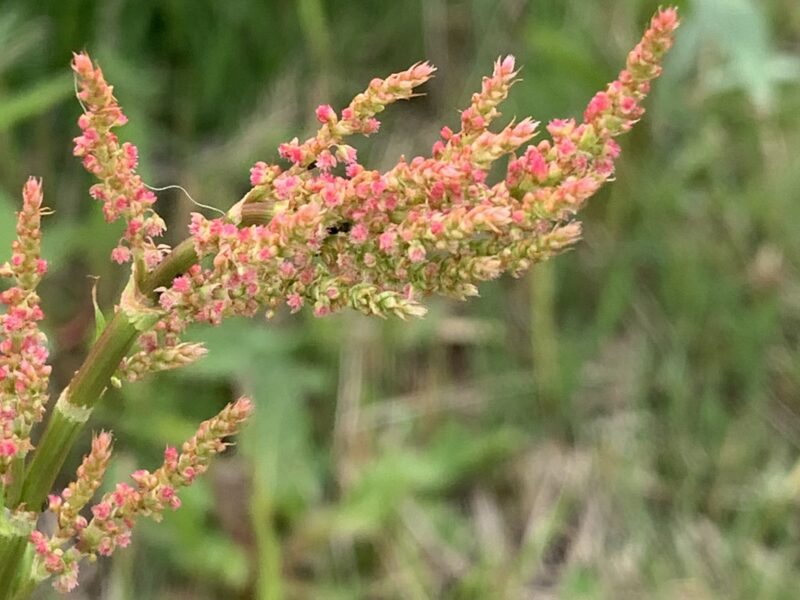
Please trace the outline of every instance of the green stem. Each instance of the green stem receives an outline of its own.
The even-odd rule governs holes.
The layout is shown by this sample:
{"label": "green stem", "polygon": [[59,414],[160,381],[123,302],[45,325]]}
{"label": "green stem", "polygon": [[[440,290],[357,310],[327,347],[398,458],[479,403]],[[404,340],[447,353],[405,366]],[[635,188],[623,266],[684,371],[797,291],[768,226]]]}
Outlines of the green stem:
{"label": "green stem", "polygon": [[30,532],[35,525],[30,516],[23,513],[15,513],[8,509],[3,508],[0,514],[0,600],[9,600],[29,578],[32,558],[32,548],[28,544]]}
{"label": "green stem", "polygon": [[141,284],[140,291],[144,295],[149,296],[153,294],[154,290],[160,287],[169,285],[175,277],[186,271],[191,266],[197,262],[198,258],[195,252],[193,239],[189,238],[178,244],[168,256],[157,268],[150,277]]}
{"label": "green stem", "polygon": [[62,466],[70,449],[80,434],[83,421],[72,419],[62,410],[56,409],[52,414],[47,427],[39,442],[39,448],[27,470],[21,498],[21,502],[29,510],[40,511],[47,495],[52,488],[56,477]]}
{"label": "green stem", "polygon": [[280,542],[273,524],[274,519],[273,504],[271,493],[265,488],[264,476],[256,476],[253,496],[250,503],[251,521],[255,535],[257,564],[256,572],[255,597],[259,600],[278,600],[283,597],[282,583]]}
{"label": "green stem", "polygon": [[8,507],[13,507],[18,505],[24,474],[24,458],[18,457],[12,462],[10,470],[11,474],[11,485],[5,492],[4,497],[0,499],[0,506],[4,505]]}
{"label": "green stem", "polygon": [[11,597],[15,587],[15,575],[20,573],[20,564],[24,555],[25,548],[27,544],[27,538],[18,536],[0,537],[0,584],[0,600],[4,600]]}
{"label": "green stem", "polygon": [[29,579],[21,585],[12,598],[12,600],[28,600],[32,595],[35,589],[39,582],[34,579]]}
{"label": "green stem", "polygon": [[555,319],[556,286],[555,273],[552,263],[546,262],[538,265],[531,271],[531,339],[533,359],[533,370],[537,394],[537,405],[542,422],[558,422],[562,412],[560,404],[562,400],[561,389],[561,375],[559,365],[559,350],[557,326]]}

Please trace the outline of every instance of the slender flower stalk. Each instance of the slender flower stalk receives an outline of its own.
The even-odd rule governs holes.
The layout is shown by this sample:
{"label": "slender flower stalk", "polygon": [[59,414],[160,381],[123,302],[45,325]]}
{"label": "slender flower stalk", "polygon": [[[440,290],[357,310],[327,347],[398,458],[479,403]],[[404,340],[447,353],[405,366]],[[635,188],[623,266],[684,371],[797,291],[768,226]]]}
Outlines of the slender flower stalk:
{"label": "slender flower stalk", "polygon": [[[217,323],[231,315],[272,314],[284,305],[293,313],[308,305],[318,317],[349,307],[369,315],[423,316],[423,298],[435,293],[461,299],[477,294],[477,283],[508,273],[515,275],[577,243],[582,230],[574,215],[613,174],[620,149],[614,138],[628,131],[643,115],[642,102],[679,25],[675,9],[662,9],[656,15],[617,79],[591,99],[581,120],[552,120],[545,128],[550,138],[531,143],[541,129],[530,117],[491,131],[518,73],[513,56],[501,57],[461,115],[459,131],[443,128],[429,155],[405,159],[383,172],[365,167],[345,138],[356,134],[371,135],[381,128],[377,116],[393,101],[411,99],[435,71],[427,62],[372,83],[340,112],[327,104],[317,107],[318,132],[302,143],[296,138],[278,147],[284,164],[256,163],[250,171],[251,190],[222,219],[192,215],[188,239],[173,248],[155,242],[166,226],[154,209],[155,197],[136,172],[138,157],[135,145],[120,142],[113,130],[127,121],[100,69],[86,54],[75,54],[73,64],[83,108],[74,150],[98,181],[90,190],[110,222],[121,218],[127,226],[111,258],[120,263],[133,261],[131,277],[113,316],[68,386],[62,391],[35,450],[31,443],[31,428],[44,417],[49,377],[46,342],[36,323],[43,318],[36,287],[48,266],[40,256],[41,183],[31,178],[25,186],[12,257],[0,270],[14,284],[0,296],[7,309],[0,317],[0,539],[0,600],[27,597],[38,582],[52,577],[56,588],[65,592],[77,586],[79,564],[127,545],[138,517],[160,519],[166,510],[180,507],[178,491],[193,482],[239,430],[254,408],[242,398],[202,425],[181,450],[167,448],[161,468],[133,473],[133,484],[119,483],[86,512],[101,483],[111,452],[111,435],[98,433],[73,482],[59,494],[49,494],[48,508],[55,515],[55,531],[49,535],[35,528],[38,509],[48,495],[66,457],[107,386],[192,362],[206,354],[203,345],[183,342],[179,336],[191,322]],[[489,181],[490,170],[502,158],[508,158],[506,171],[498,181]]]}
{"label": "slender flower stalk", "polygon": [[47,341],[37,324],[44,317],[36,289],[47,269],[47,262],[40,257],[41,235],[40,224],[42,215],[48,212],[42,205],[41,182],[31,177],[24,186],[22,208],[17,216],[17,240],[13,242],[11,259],[0,267],[0,276],[13,280],[14,284],[0,294],[0,302],[8,308],[0,318],[0,483],[4,488],[18,484],[11,465],[23,460],[32,448],[30,437],[32,427],[42,420],[48,396],[48,386],[51,367],[46,364],[48,356]]}
{"label": "slender flower stalk", "polygon": [[36,570],[41,571],[40,579],[46,578],[45,573],[58,576],[53,586],[60,591],[67,592],[77,587],[79,554],[72,548],[64,550],[63,546],[86,527],[87,521],[80,513],[100,486],[111,454],[111,436],[104,431],[94,437],[90,453],[84,459],[77,471],[77,478],[58,495],[51,495],[49,499],[49,509],[56,515],[56,532],[50,537],[39,531],[33,531],[30,536],[31,541],[41,563]]}
{"label": "slender flower stalk", "polygon": [[86,111],[77,122],[83,133],[75,139],[74,155],[82,158],[84,167],[101,181],[90,189],[91,196],[102,203],[104,214],[109,223],[121,218],[127,223],[121,242],[112,252],[112,259],[118,263],[125,263],[134,258],[137,266],[151,272],[161,261],[165,248],[156,245],[153,239],[160,236],[165,230],[165,223],[152,207],[156,200],[155,194],[147,188],[137,173],[138,153],[136,146],[127,142],[121,144],[112,129],[128,122],[113,94],[113,87],[107,84],[100,68],[93,64],[86,54],[81,53],[74,56],[72,67],[77,77],[80,88],[78,96],[84,105]]}
{"label": "slender flower stalk", "polygon": [[159,322],[154,331],[148,331],[140,336],[137,343],[141,350],[125,358],[122,362],[116,375],[116,379],[134,382],[142,379],[148,375],[156,372],[175,369],[193,363],[206,355],[207,351],[202,343],[181,342],[176,334],[167,331],[165,322]]}
{"label": "slender flower stalk", "polygon": [[94,438],[91,454],[87,455],[78,471],[76,480],[59,495],[51,495],[49,507],[57,516],[57,529],[55,534],[49,537],[39,531],[34,531],[30,536],[36,555],[33,566],[34,577],[41,581],[53,575],[56,590],[67,592],[75,588],[78,582],[79,563],[84,559],[95,560],[98,555],[110,556],[117,547],[126,547],[130,542],[132,529],[138,517],[147,517],[159,521],[167,508],[174,510],[181,506],[178,490],[189,485],[208,468],[209,460],[228,446],[224,439],[235,434],[251,414],[253,407],[250,399],[242,398],[223,409],[217,416],[202,423],[194,437],[184,443],[180,454],[173,446],[165,449],[163,465],[153,473],[145,470],[136,471],[132,475],[135,485],[120,483],[91,508],[92,519],[88,520],[78,513],[91,499],[101,482],[110,454],[111,436],[104,432]]}

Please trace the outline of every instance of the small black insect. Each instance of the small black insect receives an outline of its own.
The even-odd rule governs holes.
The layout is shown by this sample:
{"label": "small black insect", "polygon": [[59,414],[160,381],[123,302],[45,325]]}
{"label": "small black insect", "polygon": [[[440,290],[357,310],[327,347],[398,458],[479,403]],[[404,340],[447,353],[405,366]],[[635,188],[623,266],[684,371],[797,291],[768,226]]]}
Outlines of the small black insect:
{"label": "small black insect", "polygon": [[343,221],[327,228],[328,235],[334,235],[339,233],[343,233],[345,234],[349,233],[352,227],[352,222],[348,221]]}

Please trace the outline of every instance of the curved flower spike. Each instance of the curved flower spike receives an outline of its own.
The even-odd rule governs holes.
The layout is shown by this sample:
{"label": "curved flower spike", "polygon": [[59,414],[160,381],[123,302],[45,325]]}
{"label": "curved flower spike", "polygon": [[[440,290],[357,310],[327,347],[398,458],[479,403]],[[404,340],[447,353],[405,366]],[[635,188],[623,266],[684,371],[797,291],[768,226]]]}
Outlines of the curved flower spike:
{"label": "curved flower spike", "polygon": [[152,207],[156,200],[155,194],[147,188],[136,170],[138,163],[138,151],[135,145],[127,142],[121,144],[112,129],[128,122],[113,94],[113,86],[108,85],[100,68],[94,65],[88,55],[79,53],[74,55],[72,67],[76,75],[79,88],[78,97],[86,108],[78,122],[83,134],[75,138],[74,155],[83,158],[84,167],[101,181],[90,189],[90,196],[103,203],[104,216],[110,223],[122,217],[127,224],[121,242],[112,252],[112,259],[118,263],[125,263],[133,258],[141,271],[151,271],[160,263],[165,250],[152,240],[162,235],[165,229],[165,223]]}
{"label": "curved flower spike", "polygon": [[[573,216],[613,173],[620,150],[614,138],[630,129],[643,113],[641,102],[649,90],[649,81],[660,73],[660,61],[670,46],[678,23],[675,9],[659,10],[618,78],[590,101],[582,124],[570,119],[553,121],[546,127],[552,138],[527,147],[517,156],[516,151],[536,134],[536,123],[527,118],[494,134],[486,129],[518,73],[512,56],[499,60],[464,113],[459,134],[445,127],[430,156],[401,161],[386,173],[363,168],[352,153],[344,177],[330,172],[330,160],[311,169],[309,159],[339,152],[337,130],[341,122],[370,115],[387,101],[410,95],[412,87],[429,77],[433,69],[423,64],[385,80],[376,80],[354,100],[340,122],[328,106],[320,107],[316,117],[325,122],[317,136],[302,146],[282,147],[281,153],[296,165],[287,171],[259,162],[250,173],[256,186],[242,201],[269,200],[276,204],[270,223],[240,228],[225,219],[208,220],[195,214],[190,229],[199,258],[208,258],[211,267],[194,266],[160,296],[170,330],[178,331],[190,321],[218,322],[228,314],[252,315],[264,306],[269,313],[285,302],[293,312],[310,303],[318,317],[349,306],[367,314],[409,316],[424,314],[419,298],[434,293],[460,298],[477,294],[477,283],[507,272],[517,275],[533,264],[565,250],[580,238],[581,228]],[[493,185],[486,182],[490,166],[504,155],[511,155],[505,179]]]}
{"label": "curved flower spike", "polygon": [[17,216],[17,239],[13,242],[11,259],[0,267],[0,275],[14,280],[15,285],[0,293],[0,302],[8,308],[0,318],[0,481],[6,485],[12,484],[10,467],[13,461],[23,459],[32,448],[30,433],[34,424],[42,420],[48,396],[48,387],[51,367],[46,364],[48,356],[46,336],[39,329],[37,322],[44,318],[36,288],[47,270],[47,262],[41,258],[41,216],[48,213],[42,206],[43,196],[40,181],[30,177],[23,188],[23,205]]}

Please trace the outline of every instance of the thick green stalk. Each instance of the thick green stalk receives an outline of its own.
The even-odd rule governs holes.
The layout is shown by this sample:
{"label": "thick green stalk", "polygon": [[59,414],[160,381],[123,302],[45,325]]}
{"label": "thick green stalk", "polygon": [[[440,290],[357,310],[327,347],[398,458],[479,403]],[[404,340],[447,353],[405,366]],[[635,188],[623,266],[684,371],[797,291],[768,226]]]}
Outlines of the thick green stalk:
{"label": "thick green stalk", "polygon": [[6,537],[0,538],[0,600],[5,600],[12,597],[16,583],[15,574],[19,574],[19,568],[22,561],[27,543],[27,538],[22,536],[17,536],[13,537]]}
{"label": "thick green stalk", "polygon": [[13,600],[28,600],[32,595],[36,586],[41,582],[35,579],[36,578],[32,578],[21,583],[15,593],[11,598]]}
{"label": "thick green stalk", "polygon": [[[29,510],[40,511],[47,495],[52,488],[56,478],[72,446],[78,437],[90,413],[90,407],[69,404],[68,395],[62,395],[51,416],[33,459],[27,469],[20,502]],[[97,343],[104,341],[109,353],[108,357],[115,356],[119,352],[125,355],[136,337],[136,329],[125,319],[114,318],[109,324],[106,330],[110,335],[106,337],[101,336]],[[110,370],[107,364],[98,367],[98,371],[109,372],[108,379],[112,375],[119,361]]]}
{"label": "thick green stalk", "polygon": [[0,508],[0,549],[0,600],[9,600],[23,581],[27,581],[30,565],[31,552],[27,542],[35,523],[33,515],[19,512],[13,512],[9,509]]}
{"label": "thick green stalk", "polygon": [[0,506],[15,507],[18,503],[21,490],[24,472],[24,458],[19,457],[14,459],[11,465],[11,484],[0,499]]}

